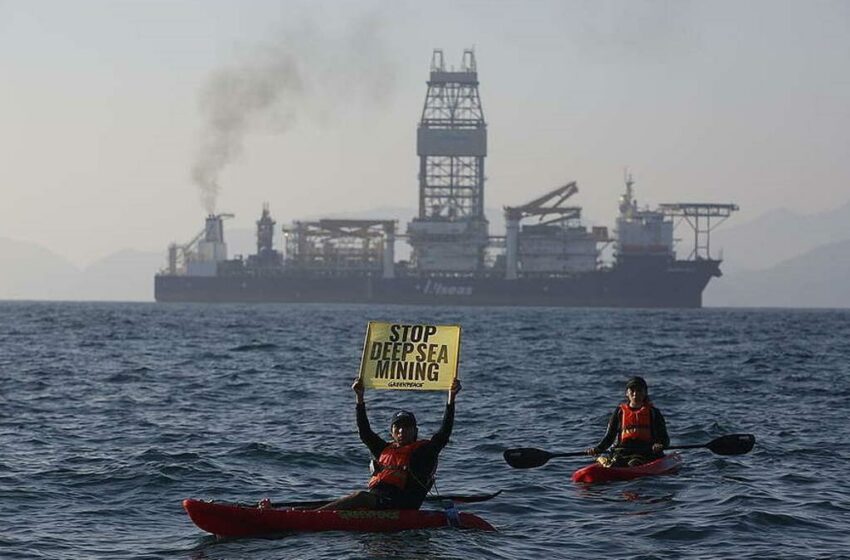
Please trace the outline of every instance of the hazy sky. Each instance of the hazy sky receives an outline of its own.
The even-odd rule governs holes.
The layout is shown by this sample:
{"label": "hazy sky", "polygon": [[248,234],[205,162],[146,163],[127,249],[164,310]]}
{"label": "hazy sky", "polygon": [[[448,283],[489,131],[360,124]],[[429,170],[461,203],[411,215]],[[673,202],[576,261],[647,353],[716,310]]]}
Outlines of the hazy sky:
{"label": "hazy sky", "polygon": [[490,209],[524,202],[573,179],[581,190],[573,200],[592,222],[613,226],[625,165],[634,172],[639,202],[709,201],[738,203],[743,209],[734,219],[741,222],[783,205],[806,213],[826,210],[850,200],[850,1],[480,1],[178,1],[0,0],[0,237],[36,242],[82,265],[126,247],[164,252],[169,241],[187,241],[202,227],[205,210],[193,174],[215,155],[219,185],[216,209],[237,214],[226,227],[252,227],[266,201],[278,221],[384,206],[415,207],[417,198],[416,125],[422,109],[432,49],[444,48],[447,64],[460,64],[463,48],[475,47],[489,139],[485,204]]}

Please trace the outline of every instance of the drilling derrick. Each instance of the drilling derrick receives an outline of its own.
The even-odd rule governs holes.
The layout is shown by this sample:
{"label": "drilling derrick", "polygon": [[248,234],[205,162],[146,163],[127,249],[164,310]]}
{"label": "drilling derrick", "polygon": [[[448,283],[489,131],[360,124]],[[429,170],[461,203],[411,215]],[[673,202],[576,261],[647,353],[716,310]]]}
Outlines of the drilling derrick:
{"label": "drilling derrick", "polygon": [[453,274],[473,274],[484,269],[484,254],[488,244],[488,223],[484,214],[484,159],[486,155],[486,125],[479,96],[475,57],[472,50],[464,51],[462,68],[458,70],[445,68],[442,51],[438,49],[433,53],[426,97],[417,133],[417,152],[420,161],[419,178],[419,215],[408,224],[407,235],[413,250],[412,259],[419,272],[433,272]]}

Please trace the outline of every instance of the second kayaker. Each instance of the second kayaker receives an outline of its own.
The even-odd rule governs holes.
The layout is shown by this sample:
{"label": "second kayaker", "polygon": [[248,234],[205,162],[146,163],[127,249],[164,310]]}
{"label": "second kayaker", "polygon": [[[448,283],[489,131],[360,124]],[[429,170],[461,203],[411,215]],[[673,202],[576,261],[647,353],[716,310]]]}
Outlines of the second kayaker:
{"label": "second kayaker", "polygon": [[643,377],[635,376],[628,380],[626,387],[626,401],[620,404],[611,415],[605,435],[597,445],[586,450],[587,455],[599,456],[613,445],[613,450],[609,456],[598,457],[599,462],[606,466],[637,466],[663,456],[662,450],[670,444],[665,420],[660,410],[653,406],[649,398],[647,383]]}
{"label": "second kayaker", "polygon": [[456,395],[461,389],[461,383],[455,379],[449,391],[441,428],[429,439],[419,441],[416,419],[412,412],[404,411],[396,412],[392,418],[390,428],[391,441],[387,442],[371,430],[366,412],[363,382],[358,378],[351,387],[356,395],[356,406],[357,422],[360,438],[369,449],[373,457],[373,473],[368,484],[368,490],[361,490],[325,505],[318,509],[329,510],[376,509],[419,509],[432,485],[439,453],[447,444],[453,428]]}

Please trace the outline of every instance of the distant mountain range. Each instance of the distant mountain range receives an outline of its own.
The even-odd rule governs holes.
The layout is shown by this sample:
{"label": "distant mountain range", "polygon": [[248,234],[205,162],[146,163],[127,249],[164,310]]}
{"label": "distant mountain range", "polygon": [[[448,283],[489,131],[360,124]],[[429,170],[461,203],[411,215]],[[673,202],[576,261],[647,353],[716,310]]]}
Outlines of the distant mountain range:
{"label": "distant mountain range", "polygon": [[783,208],[765,213],[752,221],[734,226],[735,215],[725,224],[712,233],[712,255],[717,256],[722,251],[724,277],[713,279],[704,293],[704,304],[708,306],[781,307],[850,307],[850,206],[849,202],[833,210],[812,214],[799,214]]}
{"label": "distant mountain range", "polygon": [[802,254],[765,269],[756,271],[741,270],[728,272],[720,279],[713,279],[704,293],[704,305],[715,307],[799,307],[850,308],[850,239],[819,246]]}
{"label": "distant mountain range", "polygon": [[67,260],[44,248],[32,243],[0,238],[0,299],[37,300],[91,300],[114,301],[153,301],[153,275],[165,265],[165,252],[153,253],[130,250],[119,251],[80,270]]}
{"label": "distant mountain range", "polygon": [[60,256],[36,244],[8,239],[0,238],[0,299],[45,299],[54,300],[73,299],[71,285],[76,283],[81,273],[72,263]]}
{"label": "distant mountain range", "polygon": [[[850,308],[850,203],[832,211],[809,215],[798,214],[782,209],[769,212],[752,221],[734,226],[735,216],[712,234],[712,251],[715,256],[723,249],[723,277],[711,281],[704,294],[704,305],[716,307],[831,307]],[[165,249],[156,253],[129,250],[119,251],[81,270],[62,257],[33,243],[0,238],[0,299],[146,301],[153,301],[153,277],[165,264]],[[256,239],[254,230],[234,229],[225,232],[230,255],[255,253]],[[415,212],[407,208],[381,208],[370,211],[334,216],[338,218],[398,218],[401,230]],[[492,220],[491,234],[502,233],[503,222]],[[397,247],[397,258],[407,258],[408,252],[401,242]],[[498,212],[489,209],[488,216],[500,216]]]}
{"label": "distant mountain range", "polygon": [[765,213],[753,220],[739,224],[741,214],[735,214],[711,234],[712,256],[717,256],[718,250],[722,250],[724,262],[723,269],[731,273],[746,270],[751,271],[767,269],[819,247],[850,238],[850,202],[834,210],[813,214],[799,214],[783,208]]}

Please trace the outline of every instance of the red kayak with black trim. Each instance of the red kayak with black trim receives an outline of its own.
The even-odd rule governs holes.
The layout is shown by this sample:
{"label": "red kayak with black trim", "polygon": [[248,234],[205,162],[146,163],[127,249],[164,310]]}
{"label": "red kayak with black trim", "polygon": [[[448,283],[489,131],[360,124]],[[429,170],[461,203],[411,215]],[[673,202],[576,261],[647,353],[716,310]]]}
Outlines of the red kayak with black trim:
{"label": "red kayak with black trim", "polygon": [[290,508],[280,509],[185,499],[183,506],[193,523],[203,530],[220,537],[243,537],[265,535],[284,532],[348,531],[361,532],[391,532],[452,526],[467,529],[495,531],[494,527],[482,518],[470,513],[460,512],[454,522],[446,511],[412,510],[346,510],[342,511],[322,510],[298,510]]}
{"label": "red kayak with black trim", "polygon": [[630,480],[642,477],[677,473],[683,463],[680,453],[672,453],[645,464],[633,467],[605,467],[597,462],[573,472],[572,481],[578,483],[599,483]]}

